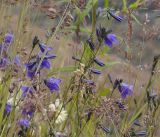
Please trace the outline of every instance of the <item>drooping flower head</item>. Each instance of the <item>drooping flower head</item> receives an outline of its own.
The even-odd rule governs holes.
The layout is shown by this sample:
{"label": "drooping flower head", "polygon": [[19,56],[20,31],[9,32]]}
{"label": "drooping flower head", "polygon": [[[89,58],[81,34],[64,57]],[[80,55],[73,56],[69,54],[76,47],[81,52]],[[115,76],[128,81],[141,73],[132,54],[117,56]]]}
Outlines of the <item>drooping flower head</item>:
{"label": "drooping flower head", "polygon": [[11,104],[7,103],[5,107],[5,113],[8,114],[11,112],[12,108]]}
{"label": "drooping flower head", "polygon": [[116,35],[111,33],[112,31],[113,30],[108,30],[108,31],[103,27],[100,26],[100,27],[96,29],[96,32],[98,40],[100,41],[104,40],[105,45],[109,46],[111,49],[114,44],[117,45],[119,44],[119,42],[116,36]]}
{"label": "drooping flower head", "polygon": [[6,57],[7,58],[3,57],[0,59],[0,68],[4,68],[8,65],[9,65],[10,62],[8,58]]}
{"label": "drooping flower head", "polygon": [[13,58],[13,63],[18,66],[21,66],[21,63],[19,55],[16,55],[14,59]]}
{"label": "drooping flower head", "polygon": [[22,86],[21,88],[22,92],[22,97],[26,97],[28,93],[32,95],[34,91],[35,91],[33,87],[26,86]]}
{"label": "drooping flower head", "polygon": [[10,45],[13,41],[14,36],[13,35],[12,33],[8,33],[5,35],[4,42],[4,43]]}
{"label": "drooping flower head", "polygon": [[31,103],[33,102],[29,102],[25,104],[24,105],[22,109],[22,114],[25,116],[29,116],[31,118],[33,116],[36,109],[35,104]]}
{"label": "drooping flower head", "polygon": [[54,91],[59,91],[59,86],[61,82],[61,80],[53,77],[51,77],[45,80],[44,81],[45,85],[48,87],[52,94]]}
{"label": "drooping flower head", "polygon": [[113,44],[116,45],[120,44],[119,43],[117,38],[115,34],[110,33],[106,35],[104,39],[105,44],[109,46],[111,49],[113,46]]}
{"label": "drooping flower head", "polygon": [[20,126],[28,128],[30,125],[30,123],[28,119],[20,119],[18,122],[18,123]]}
{"label": "drooping flower head", "polygon": [[32,78],[34,77],[38,66],[39,60],[40,62],[39,58],[35,57],[33,58],[26,64],[25,65],[27,73],[27,77]]}
{"label": "drooping flower head", "polygon": [[[51,65],[51,64],[50,60],[55,58],[57,56],[53,54],[51,54],[47,53],[53,49],[51,47],[47,47],[47,46],[43,44],[39,44],[40,49],[41,51],[38,55],[34,57],[27,63],[25,65],[27,72],[27,77],[32,78],[34,77],[39,65],[40,61],[41,63],[39,70],[40,68],[40,70],[45,68],[47,69],[50,69]],[[45,50],[47,50],[47,52],[45,56],[43,56]],[[42,57],[43,58],[42,63],[41,61]]]}
{"label": "drooping flower head", "polygon": [[57,56],[53,54],[51,55],[46,55],[43,60],[41,65],[41,69],[46,68],[46,69],[50,69],[51,68],[51,64],[50,59],[53,59]]}
{"label": "drooping flower head", "polygon": [[42,53],[45,52],[46,49],[48,53],[50,51],[54,49],[52,47],[48,47],[48,46],[42,43],[39,43],[39,47]]}
{"label": "drooping flower head", "polygon": [[128,96],[131,96],[133,93],[133,85],[129,85],[125,83],[121,83],[118,87],[120,93],[122,98],[124,99]]}

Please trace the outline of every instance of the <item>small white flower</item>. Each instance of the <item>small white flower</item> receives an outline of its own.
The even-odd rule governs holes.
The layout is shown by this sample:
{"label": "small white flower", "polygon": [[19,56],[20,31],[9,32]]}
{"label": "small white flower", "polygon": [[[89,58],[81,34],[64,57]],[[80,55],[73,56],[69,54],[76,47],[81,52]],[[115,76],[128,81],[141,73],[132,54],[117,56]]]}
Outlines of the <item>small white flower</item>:
{"label": "small white flower", "polygon": [[67,116],[68,116],[67,112],[63,109],[58,112],[57,113],[59,114],[55,122],[57,124],[61,123],[66,120]]}
{"label": "small white flower", "polygon": [[60,100],[58,99],[56,99],[55,103],[55,107],[58,108],[60,104]]}
{"label": "small white flower", "polygon": [[[18,100],[21,98],[17,95],[15,100],[14,96],[8,99],[7,103],[12,104],[10,105],[14,105],[14,103],[15,103],[16,106],[18,102]],[[14,101],[15,101],[15,102],[14,102]]]}
{"label": "small white flower", "polygon": [[55,114],[55,119],[56,117],[55,123],[57,124],[61,123],[66,120],[67,116],[68,116],[67,111],[63,108],[61,107],[63,106],[61,102],[60,104],[60,100],[58,99],[57,98],[54,104],[53,103],[49,105],[49,111]]}
{"label": "small white flower", "polygon": [[57,111],[56,110],[55,104],[50,104],[49,107],[49,111],[53,112]]}
{"label": "small white flower", "polygon": [[11,98],[6,102],[12,105],[14,104],[14,98],[13,97]]}
{"label": "small white flower", "polygon": [[42,112],[43,116],[47,116],[46,115],[47,110],[45,109],[43,109]]}

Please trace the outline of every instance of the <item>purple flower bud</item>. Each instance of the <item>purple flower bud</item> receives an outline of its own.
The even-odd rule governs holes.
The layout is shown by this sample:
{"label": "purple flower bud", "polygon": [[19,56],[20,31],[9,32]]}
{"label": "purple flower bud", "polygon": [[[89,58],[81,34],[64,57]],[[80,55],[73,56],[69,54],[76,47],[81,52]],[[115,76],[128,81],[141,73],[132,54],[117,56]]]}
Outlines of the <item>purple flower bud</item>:
{"label": "purple flower bud", "polygon": [[61,80],[53,77],[49,78],[45,80],[44,81],[45,85],[48,87],[52,94],[54,91],[59,91],[59,86],[61,82]]}
{"label": "purple flower bud", "polygon": [[137,126],[141,126],[141,125],[138,119],[136,119],[133,124]]}
{"label": "purple flower bud", "polygon": [[95,63],[102,67],[106,65],[101,61],[99,59],[95,58],[94,61]]}
{"label": "purple flower bud", "polygon": [[118,104],[119,109],[126,110],[126,108],[123,102],[118,100],[119,101],[116,101],[117,106]]}
{"label": "purple flower bud", "polygon": [[104,127],[104,126],[100,124],[101,125],[99,125],[102,130],[107,134],[110,133],[110,129],[106,127]]}
{"label": "purple flower bud", "polygon": [[43,58],[46,59],[55,59],[56,57],[57,56],[53,54],[49,55],[48,54]]}
{"label": "purple flower bud", "polygon": [[35,47],[39,42],[39,40],[37,36],[35,36],[32,43],[33,47],[32,45],[32,49],[36,48]]}
{"label": "purple flower bud", "polygon": [[147,134],[147,132],[145,131],[139,131],[135,132],[135,135],[138,136],[146,136]]}
{"label": "purple flower bud", "polygon": [[114,85],[112,79],[111,75],[109,74],[108,73],[108,78],[110,83],[113,85]]}
{"label": "purple flower bud", "polygon": [[102,72],[96,69],[91,68],[90,71],[95,74],[100,75],[101,73]]}
{"label": "purple flower bud", "polygon": [[110,15],[111,16],[116,20],[120,22],[124,19],[123,18],[114,14],[110,11],[108,9],[108,12]]}
{"label": "purple flower bud", "polygon": [[95,45],[94,44],[91,40],[92,39],[88,39],[87,42],[91,50],[94,50],[95,49]]}
{"label": "purple flower bud", "polygon": [[82,81],[90,85],[94,85],[95,84],[94,81],[85,79],[82,79]]}

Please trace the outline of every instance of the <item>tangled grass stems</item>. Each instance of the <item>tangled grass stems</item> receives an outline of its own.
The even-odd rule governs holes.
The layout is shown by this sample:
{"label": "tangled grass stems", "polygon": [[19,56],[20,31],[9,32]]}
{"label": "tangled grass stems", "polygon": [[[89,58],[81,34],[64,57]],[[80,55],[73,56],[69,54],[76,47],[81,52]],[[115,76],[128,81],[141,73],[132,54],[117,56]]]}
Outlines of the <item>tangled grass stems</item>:
{"label": "tangled grass stems", "polygon": [[[1,49],[1,69],[3,66],[5,56],[9,58],[10,64],[4,69],[2,69],[2,73],[4,72],[0,86],[1,93],[0,110],[0,122],[1,132],[0,136],[43,136],[74,136],[78,137],[83,136],[114,136],[118,137],[135,136],[147,136],[152,137],[157,134],[158,128],[158,122],[159,109],[158,94],[151,94],[158,74],[154,72],[158,70],[157,60],[153,63],[153,67],[150,79],[146,88],[145,92],[137,92],[142,90],[140,86],[138,73],[135,81],[131,70],[136,67],[127,62],[129,66],[119,65],[126,68],[125,74],[123,78],[118,77],[123,68],[119,68],[113,76],[115,80],[123,79],[118,84],[114,90],[114,94],[112,96],[112,89],[115,83],[111,80],[109,85],[107,80],[102,81],[106,76],[107,71],[105,71],[106,59],[101,60],[104,56],[112,58],[112,54],[104,55],[100,50],[108,51],[110,48],[116,51],[121,49],[121,47],[116,48],[122,38],[118,39],[108,28],[112,25],[113,21],[107,21],[108,27],[106,30],[106,25],[98,27],[98,21],[101,21],[100,16],[96,11],[110,12],[107,16],[108,20],[112,18],[119,22],[124,21],[130,9],[124,2],[125,11],[123,13],[110,9],[107,3],[107,10],[99,9],[97,0],[90,0],[86,1],[65,1],[61,6],[66,8],[58,9],[56,6],[40,4],[40,9],[44,10],[49,16],[56,15],[53,17],[60,19],[54,30],[48,35],[43,46],[37,37],[37,47],[33,43],[32,48],[27,56],[27,67],[26,71],[22,66],[12,63],[13,58],[17,53],[21,55],[21,51],[18,51],[18,48],[30,42],[28,34],[21,36],[23,31],[22,27],[27,14],[30,8],[30,1],[23,1],[21,4],[20,15],[18,19],[18,26],[14,32],[15,40],[12,46],[9,41],[7,51]],[[49,74],[45,75],[49,71],[42,70],[43,67],[47,69],[51,67],[50,60],[56,57],[50,53],[50,47],[46,49],[45,46],[59,39],[57,34],[65,34],[69,39],[73,31],[78,35],[72,36],[78,38],[73,40],[78,42],[83,41],[81,45],[82,49],[76,48],[76,55],[73,69],[65,71],[71,75],[61,75],[61,70],[56,69],[58,73],[57,77],[64,77],[62,78],[50,77],[55,71]],[[5,28],[0,36],[1,44],[5,44],[5,34],[8,30],[9,18],[3,21],[8,23],[0,23],[0,26]],[[60,57],[56,65],[65,70],[65,66],[69,61],[64,57]],[[7,10],[0,5],[0,10],[4,17],[0,17],[3,19],[11,13],[11,9]],[[66,29],[72,32],[63,31],[63,25],[69,21],[77,22],[72,26]],[[132,38],[130,34],[128,42],[123,39],[128,48],[132,48]],[[91,23],[89,27],[91,31],[80,31],[86,27]],[[37,54],[36,48],[40,49],[40,53],[34,56],[34,51]],[[67,41],[58,44],[67,46]],[[70,50],[69,52],[64,54],[71,54],[75,51]],[[62,48],[59,48],[57,54],[61,53]],[[0,2],[5,6],[5,0]],[[75,47],[79,44],[73,41]],[[29,72],[35,76],[28,76]],[[60,86],[61,79],[64,85]],[[91,14],[91,18],[87,19],[89,14]],[[108,49],[103,49],[105,44]],[[122,19],[121,13],[125,17]],[[111,73],[115,70],[111,68]],[[133,23],[130,17],[130,23]],[[23,76],[27,73],[27,77]],[[146,92],[148,93],[146,100]],[[46,92],[48,89],[50,92]],[[12,104],[10,99],[12,99]],[[147,108],[147,103],[149,104]]]}

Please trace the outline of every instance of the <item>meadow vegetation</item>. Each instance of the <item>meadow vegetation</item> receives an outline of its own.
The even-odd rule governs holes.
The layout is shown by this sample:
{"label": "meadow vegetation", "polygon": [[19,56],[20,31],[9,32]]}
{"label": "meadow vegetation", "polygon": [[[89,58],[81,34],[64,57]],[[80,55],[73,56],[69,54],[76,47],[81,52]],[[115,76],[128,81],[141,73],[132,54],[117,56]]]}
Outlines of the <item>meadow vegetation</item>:
{"label": "meadow vegetation", "polygon": [[160,82],[160,37],[159,16],[160,2],[157,0],[150,1],[146,0],[83,0],[0,0],[0,102],[0,137],[107,137],[160,137]]}

